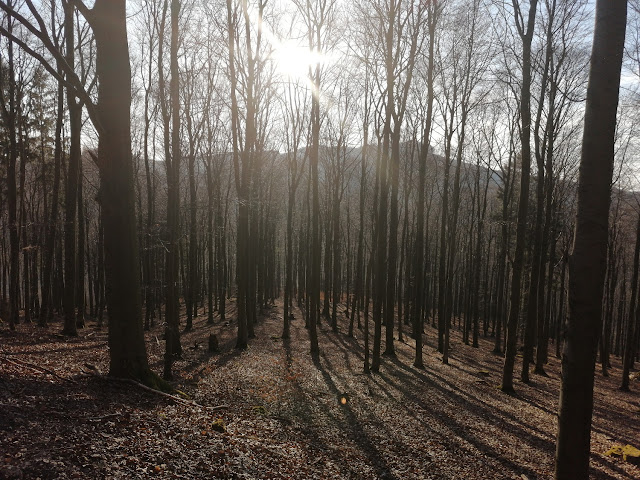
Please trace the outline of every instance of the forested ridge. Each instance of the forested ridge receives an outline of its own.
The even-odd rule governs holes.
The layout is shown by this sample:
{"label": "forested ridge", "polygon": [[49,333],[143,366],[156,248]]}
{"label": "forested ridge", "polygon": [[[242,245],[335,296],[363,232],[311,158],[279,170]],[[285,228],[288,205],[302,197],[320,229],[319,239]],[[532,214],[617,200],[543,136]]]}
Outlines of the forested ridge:
{"label": "forested ridge", "polygon": [[[638,2],[448,0],[444,1],[154,0],[5,0],[0,3],[0,365],[1,401],[0,444],[7,453],[1,475],[75,477],[160,475],[193,478],[488,478],[569,478],[588,478],[589,472],[597,478],[633,478],[638,467],[603,455],[612,446],[638,443],[637,362],[640,358],[640,202],[636,170],[640,10]],[[175,462],[141,454],[140,445],[166,445],[164,427],[178,431]],[[57,417],[71,419],[73,454],[58,446]],[[17,445],[19,431],[47,462],[36,462]],[[28,424],[51,432],[52,450],[24,429]],[[116,440],[140,427],[136,443]],[[111,462],[106,452],[114,450],[124,463]],[[45,405],[53,417],[32,412]]]}

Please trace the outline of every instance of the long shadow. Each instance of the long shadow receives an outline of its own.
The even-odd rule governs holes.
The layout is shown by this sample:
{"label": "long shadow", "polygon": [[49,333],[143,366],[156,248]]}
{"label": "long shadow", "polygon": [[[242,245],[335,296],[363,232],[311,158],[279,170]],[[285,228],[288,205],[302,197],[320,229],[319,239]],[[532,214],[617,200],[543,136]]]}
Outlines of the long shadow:
{"label": "long shadow", "polygon": [[[620,421],[615,410],[594,405],[594,423],[602,421],[606,424],[610,424],[614,425]],[[550,389],[559,389],[559,386],[551,388],[543,383],[533,381],[529,385],[521,384],[523,389],[528,389],[537,390],[545,394],[558,396],[557,392]],[[557,415],[557,411],[542,405],[534,399],[528,397],[525,401],[529,404],[551,416]],[[620,438],[620,431],[616,431],[602,427],[592,425],[592,432],[599,433],[611,437]],[[459,360],[464,364],[471,364],[477,366],[483,366],[488,369],[494,369],[491,363],[484,365],[477,362],[472,359],[466,357]],[[627,431],[628,437],[636,439],[637,435]],[[549,377],[549,381],[557,382],[561,381],[556,377]],[[455,365],[453,367],[464,371],[465,369]],[[541,378],[538,375],[534,374],[533,379]]]}
{"label": "long shadow", "polygon": [[[430,386],[437,388],[445,395],[453,395],[461,404],[461,411],[473,411],[484,419],[490,420],[493,425],[522,439],[533,445],[539,445],[549,455],[554,456],[555,442],[526,432],[525,428],[529,428],[542,436],[546,433],[521,422],[512,415],[500,412],[510,420],[504,422],[492,412],[491,406],[482,401],[478,402],[467,400],[461,395],[445,389],[436,383],[430,382]],[[505,466],[512,468],[516,471],[522,471],[526,474],[536,476],[533,472],[525,467],[516,464],[506,459],[480,439],[476,439],[470,435],[463,435],[462,438],[466,440],[488,456],[494,458]],[[592,455],[591,461],[607,467],[622,475],[626,475],[623,469],[606,459]],[[437,412],[432,412],[446,425],[448,421],[453,421],[457,427],[454,432],[465,432],[464,425],[459,424],[449,417],[444,417]],[[414,395],[404,389],[409,399],[424,409],[429,410],[430,408]],[[605,472],[599,471],[591,473],[596,473],[598,479],[607,480],[616,478]],[[397,362],[403,369],[420,376],[424,376],[419,372],[410,370],[407,366]],[[425,381],[430,381],[425,376]],[[387,381],[394,382],[387,378]],[[482,404],[487,405],[483,408]],[[451,388],[456,388],[450,385]]]}
{"label": "long shadow", "polygon": [[[540,438],[542,440],[547,433],[533,426],[527,424],[514,415],[502,410],[497,412],[493,405],[473,396],[447,381],[447,379],[439,375],[435,372],[431,371],[429,373],[439,381],[430,384],[440,391],[445,397],[450,398],[452,397],[471,411],[478,412],[474,409],[479,409],[482,414],[498,420],[497,424],[502,428],[503,424],[512,425],[517,429],[516,433],[520,431],[525,432],[527,428],[536,433],[537,435],[526,434],[533,439]],[[429,378],[422,372],[411,369],[401,362],[397,360],[393,362],[395,366],[407,373],[395,373],[399,376],[406,376],[408,374],[416,376],[424,381],[429,382]],[[521,399],[517,396],[512,396],[513,400],[518,400],[527,403],[527,401]],[[442,385],[446,385],[447,389]]]}
{"label": "long shadow", "polygon": [[[366,454],[377,473],[377,478],[386,479],[395,479],[389,467],[381,453],[371,441],[348,403],[342,409],[346,418],[349,429],[340,427],[343,432],[347,434],[356,445]],[[323,366],[318,358],[314,358],[313,363],[321,374],[330,391],[337,397],[341,394],[331,376]]]}
{"label": "long shadow", "polygon": [[[295,403],[301,410],[294,413],[297,420],[305,426],[297,429],[300,433],[306,437],[306,443],[316,449],[326,452],[331,452],[331,449],[327,443],[322,440],[322,431],[313,422],[315,415],[311,408],[308,400],[299,382],[295,381],[293,384],[297,397],[301,400]],[[284,339],[283,344],[285,355],[285,367],[289,376],[293,377],[293,372],[291,368],[293,364],[293,353],[291,347],[291,339]],[[339,467],[347,469],[346,473],[352,478],[357,478],[359,474],[348,466],[348,464],[343,464]]]}
{"label": "long shadow", "polygon": [[596,474],[595,478],[598,480],[603,480],[614,479],[617,477],[613,477],[605,472],[603,472],[594,468],[594,462],[602,466],[612,470],[618,474],[623,478],[629,474],[612,459],[600,456],[595,458],[592,454],[590,457],[590,474]]}
{"label": "long shadow", "polygon": [[[611,437],[620,438],[620,431],[616,431],[602,427],[596,426],[594,424],[600,421],[606,424],[610,424],[614,425],[619,422],[618,413],[614,410],[594,405],[594,419],[591,431]],[[544,394],[553,395],[557,397],[557,391],[552,391],[560,388],[558,386],[550,387],[542,383],[534,381],[527,385],[521,383],[522,389],[528,389],[537,390]],[[533,398],[529,397],[526,400],[527,403],[553,417],[557,415],[557,411],[542,405]],[[464,364],[469,364],[477,366],[475,367],[483,366],[488,369],[494,370],[492,363],[482,364],[477,362],[472,359],[466,357],[459,360]],[[629,438],[635,439],[638,435],[631,432],[625,431]],[[561,379],[551,376],[549,380],[558,383]],[[538,375],[534,374],[533,379],[541,378]],[[460,368],[462,371],[466,370],[455,365],[454,368]],[[599,457],[593,457],[594,460],[599,461]],[[615,470],[612,463],[611,468]]]}
{"label": "long shadow", "polygon": [[[45,379],[15,378],[2,380],[15,399],[29,398],[29,403],[35,405],[53,405],[53,410],[59,410],[69,417],[79,416],[84,417],[88,414],[100,412],[104,413],[103,409],[120,405],[136,407],[152,408],[158,405],[171,404],[172,401],[162,396],[153,394],[124,383],[112,381],[107,377],[80,377],[75,383],[57,382],[52,383]],[[99,407],[95,406],[98,401]],[[64,421],[65,425],[69,418]]]}
{"label": "long shadow", "polygon": [[336,346],[339,342],[344,351],[355,354],[358,359],[362,362],[364,362],[364,348],[359,341],[355,338],[351,338],[343,334],[339,334],[328,337]]}
{"label": "long shadow", "polygon": [[[15,394],[13,398],[18,401],[17,405],[3,406],[3,412],[0,416],[0,451],[17,459],[19,447],[28,447],[32,455],[16,462],[24,474],[24,478],[68,478],[69,473],[74,469],[82,472],[82,478],[101,478],[105,475],[102,465],[115,458],[116,452],[122,452],[117,437],[136,437],[140,425],[156,430],[161,436],[165,430],[157,416],[140,413],[172,402],[165,398],[125,384],[97,378],[87,378],[72,384],[65,382],[51,383],[45,380],[23,379],[7,380]],[[39,453],[44,451],[55,463],[43,463],[39,461]],[[87,461],[90,454],[108,452],[104,459]],[[21,442],[13,441],[17,436]],[[0,478],[4,478],[0,471]]]}
{"label": "long shadow", "polygon": [[[404,379],[405,382],[396,382],[383,372],[379,376],[395,388],[402,392],[405,397],[424,411],[437,418],[441,425],[463,440],[474,446],[479,451],[500,463],[503,467],[515,472],[523,473],[531,477],[536,477],[536,473],[531,469],[515,463],[506,458],[499,452],[475,436],[468,432],[467,427],[455,419],[436,410],[414,394],[403,384],[409,380],[407,375],[395,369],[393,373],[394,378]],[[527,432],[508,423],[500,421],[488,408],[481,406],[479,402],[471,402],[452,390],[448,390],[436,383],[432,382],[425,376],[419,372],[410,370],[398,360],[394,364],[399,365],[424,381],[428,383],[430,387],[436,388],[444,397],[451,399],[458,405],[461,412],[469,411],[491,423],[497,428],[508,431],[519,438],[524,438],[530,443],[538,442],[549,455],[553,453],[553,445],[548,441],[532,435]]]}
{"label": "long shadow", "polygon": [[633,425],[638,426],[638,423],[630,423],[626,425],[620,425],[618,414],[617,410],[601,405],[594,405],[594,412],[592,424],[594,423],[615,425],[616,427],[624,430],[624,432],[611,430],[603,426],[592,426],[592,431],[614,438],[621,438],[621,433],[623,433],[627,439],[627,444],[637,440],[640,435],[638,428],[632,429]]}
{"label": "long shadow", "polygon": [[[233,360],[237,358],[242,354],[243,350],[235,348],[236,342],[236,338],[233,333],[235,327],[235,320],[230,317],[225,320],[225,324],[221,325],[220,322],[210,325],[200,321],[200,325],[194,325],[194,329],[202,330],[206,333],[210,331],[212,327],[218,327],[217,333],[219,340],[222,339],[217,352],[209,352],[205,347],[199,356],[188,364],[183,370],[189,372],[209,361],[210,359],[215,358],[213,364],[217,367],[223,367]],[[266,313],[258,316],[258,321],[255,326],[264,325],[270,318],[267,311]],[[204,336],[203,341],[208,340]],[[229,309],[226,314],[229,315]]]}
{"label": "long shadow", "polygon": [[[512,394],[513,397],[518,398],[522,398],[523,401],[551,416],[555,416],[557,412],[553,411],[537,402],[529,397],[525,398],[521,397],[517,394]],[[521,384],[523,388],[531,390],[537,390],[546,394],[551,394],[548,388],[532,380],[529,384]],[[461,371],[469,375],[473,375],[473,372],[464,368],[463,369],[464,363],[471,363],[477,366],[484,366],[477,362],[470,361],[466,358],[462,359],[459,359],[463,366],[452,364],[450,366]],[[489,364],[484,367],[489,370],[493,370],[492,366]],[[536,428],[530,427],[533,431]]]}
{"label": "long shadow", "polygon": [[[369,414],[367,424],[374,425],[376,432],[382,432],[385,440],[388,444],[392,442],[398,452],[406,452],[407,448],[407,445],[396,440],[394,433],[381,419],[377,418],[374,421]],[[367,388],[369,388],[369,395],[371,398],[375,398],[375,394],[371,391],[369,387],[371,383],[374,383],[378,389],[384,393],[390,403],[400,406],[401,402],[388,390],[383,382],[378,381],[374,375],[366,375],[362,374],[363,378],[366,379]],[[333,372],[332,379],[336,378],[346,384],[349,384],[347,377],[339,375],[332,365],[330,359],[325,356],[323,357],[328,369]]]}
{"label": "long shadow", "polygon": [[[550,434],[523,422],[515,416],[500,410],[500,415],[496,415],[494,406],[476,398],[470,396],[434,372],[429,372],[436,378],[437,382],[430,379],[425,375],[408,367],[397,358],[392,358],[391,363],[419,378],[430,386],[435,387],[443,396],[454,397],[457,404],[461,405],[461,411],[480,411],[480,416],[486,419],[490,419],[490,423],[499,429],[506,430],[513,435],[524,440],[552,456],[555,448],[554,440],[545,438]],[[521,471],[535,478],[535,472],[525,467],[521,466],[502,457],[500,453],[484,443],[482,439],[463,433],[461,437],[490,457],[494,458],[504,466],[515,471]],[[406,388],[401,387],[381,373],[380,377],[388,384],[401,391],[404,396],[408,398],[425,411],[431,411],[439,420],[441,424],[448,425],[450,418],[432,410]],[[610,469],[623,476],[628,474],[611,460],[597,456],[592,456],[592,472],[599,479],[611,479],[616,478],[608,473],[593,469],[594,463]],[[343,336],[329,333],[326,337],[343,352],[352,352],[361,358],[362,346],[356,341],[345,341]],[[495,365],[490,361],[480,363],[471,358],[467,358],[463,351],[466,346],[461,346],[461,353],[464,358],[458,359],[464,366],[468,364],[492,371],[496,370]],[[523,401],[552,416],[556,413],[527,397]],[[455,425],[452,431],[455,435],[465,431],[465,426],[454,421]],[[531,387],[544,392],[549,390],[543,385],[534,385]],[[472,371],[461,367],[455,366],[469,375],[473,375]],[[407,379],[407,374],[399,374],[396,369],[395,376]],[[601,433],[612,435],[612,433],[602,429]],[[443,388],[445,384],[451,389]],[[601,431],[597,427],[593,431]],[[378,385],[373,375],[372,379]],[[389,392],[389,398],[394,398]],[[608,415],[601,415],[604,419]],[[448,439],[446,435],[442,438]]]}
{"label": "long shadow", "polygon": [[[351,353],[356,355],[362,363],[364,362],[363,347],[354,339],[350,342],[345,341],[343,336],[339,334],[326,335],[326,338],[334,344],[337,348],[343,352],[343,355],[347,356]],[[375,383],[377,388],[390,400],[395,402],[397,400],[393,395],[381,382],[377,381],[375,376],[371,375],[367,377],[370,382]],[[356,347],[356,351],[350,349],[351,343]],[[348,370],[352,371],[350,365]]]}

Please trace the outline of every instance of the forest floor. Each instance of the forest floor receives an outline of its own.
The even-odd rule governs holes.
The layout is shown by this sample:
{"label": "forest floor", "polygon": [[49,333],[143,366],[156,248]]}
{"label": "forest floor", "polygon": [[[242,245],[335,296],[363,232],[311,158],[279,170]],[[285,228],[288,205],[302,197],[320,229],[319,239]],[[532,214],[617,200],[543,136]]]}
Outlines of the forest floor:
{"label": "forest floor", "polygon": [[[152,478],[360,479],[545,479],[553,477],[560,362],[553,355],[546,367],[549,377],[533,375],[529,386],[516,382],[517,395],[509,396],[499,390],[503,358],[491,354],[492,339],[481,339],[479,349],[464,345],[459,331],[452,329],[450,365],[444,365],[434,346],[434,329],[426,326],[423,371],[413,367],[414,344],[411,339],[396,343],[397,357],[383,357],[379,374],[363,375],[363,335],[358,329],[355,338],[348,338],[346,319],[341,319],[340,333],[333,333],[325,318],[319,327],[320,357],[314,362],[309,354],[309,340],[300,311],[295,308],[290,341],[281,340],[282,304],[266,310],[246,351],[235,350],[235,323],[206,325],[206,316],[195,319],[193,331],[182,335],[183,358],[175,363],[175,387],[197,403],[189,405],[129,384],[86,373],[88,363],[104,374],[108,371],[107,333],[90,322],[77,338],[61,337],[57,323],[45,330],[21,323],[15,333],[0,323],[0,478],[20,479],[109,478],[115,479]],[[640,382],[632,382],[633,393],[619,392],[620,360],[614,357],[609,379],[597,372],[591,450],[592,479],[640,478],[640,467],[603,454],[615,444],[640,444]],[[154,371],[161,373],[164,344],[160,325],[147,334],[148,354]],[[206,342],[211,331],[220,338],[220,353],[208,354]]]}

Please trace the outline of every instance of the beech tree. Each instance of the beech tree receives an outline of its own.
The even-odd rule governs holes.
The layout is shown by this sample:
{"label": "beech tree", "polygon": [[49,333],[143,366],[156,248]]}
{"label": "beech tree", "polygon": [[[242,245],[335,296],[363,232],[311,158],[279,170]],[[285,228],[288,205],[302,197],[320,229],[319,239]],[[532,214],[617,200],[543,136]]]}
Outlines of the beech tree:
{"label": "beech tree", "polygon": [[53,42],[43,19],[31,0],[25,0],[33,21],[29,19],[8,4],[0,3],[0,8],[30,31],[48,52],[64,66],[65,79],[39,54],[3,27],[0,32],[40,61],[50,74],[74,88],[74,94],[86,102],[89,115],[99,134],[99,145],[96,160],[99,166],[101,182],[99,197],[102,208],[104,230],[107,304],[109,319],[110,374],[114,376],[136,378],[148,383],[154,382],[149,369],[143,335],[140,284],[138,272],[138,251],[130,128],[131,80],[126,25],[126,1],[97,0],[91,10],[80,0],[70,0],[91,26],[96,40],[96,70],[98,81],[98,103],[94,104],[75,72],[63,61],[63,55]]}
{"label": "beech tree", "polygon": [[[530,0],[527,6],[517,0],[513,0],[513,14],[518,34],[522,44],[522,78],[521,89],[519,93],[519,105],[520,127],[519,132],[521,152],[521,172],[515,247],[510,297],[510,307],[507,326],[507,339],[501,389],[508,393],[513,392],[513,374],[517,345],[517,327],[521,303],[521,284],[523,272],[529,197],[531,154],[531,110],[530,106],[531,90],[531,49],[537,9],[537,0]],[[526,7],[528,11],[526,18],[522,12]]]}
{"label": "beech tree", "polygon": [[[321,105],[320,100],[322,84],[323,70],[321,63],[319,60],[309,65],[308,77],[312,90],[310,121],[309,163],[310,167],[311,199],[311,219],[310,260],[308,286],[307,294],[310,300],[307,312],[307,322],[309,330],[311,355],[319,355],[319,349],[317,335],[317,325],[320,306],[321,246],[319,227],[320,219],[319,180],[318,166],[320,151]],[[301,14],[306,31],[309,51],[322,54],[329,43],[331,28],[335,22],[336,8],[336,0],[321,0],[313,4],[295,0],[296,7]]]}
{"label": "beech tree", "polygon": [[[2,25],[2,33],[6,35],[7,44],[7,63],[6,68],[8,79],[8,84],[6,88],[8,95],[8,102],[2,95],[2,107],[3,119],[8,131],[9,139],[7,178],[8,185],[7,194],[9,233],[10,240],[9,287],[9,328],[14,329],[19,320],[19,235],[17,213],[16,168],[18,156],[17,135],[16,129],[17,125],[17,100],[15,69],[14,25],[16,21],[8,14],[6,30]],[[6,6],[5,10],[15,8],[15,2],[9,1]]]}
{"label": "beech tree", "polygon": [[[42,257],[42,269],[41,302],[40,314],[38,320],[38,325],[42,327],[46,326],[52,314],[51,302],[52,284],[52,276],[55,242],[57,235],[57,225],[62,157],[62,132],[64,116],[64,83],[62,79],[62,66],[58,64],[56,68],[56,72],[60,78],[57,81],[56,104],[56,117],[54,131],[54,168],[50,210],[47,209],[45,200],[44,213],[44,245]],[[57,28],[55,20],[57,7],[55,2],[51,2],[52,29],[51,36],[55,48],[59,49]],[[61,60],[57,59],[57,63]]]}
{"label": "beech tree", "polygon": [[626,23],[627,0],[596,1],[596,17],[587,95],[578,189],[575,238],[569,264],[569,315],[565,342],[562,357],[562,385],[560,395],[556,456],[556,479],[587,479],[589,475],[590,438],[596,353],[602,325],[602,302],[606,262],[609,211],[613,168],[615,131]]}
{"label": "beech tree", "polygon": [[289,82],[286,87],[285,122],[284,126],[287,149],[288,195],[286,233],[285,285],[284,290],[283,330],[282,337],[286,339],[290,337],[290,321],[293,315],[290,311],[292,302],[293,284],[293,217],[298,186],[302,178],[308,154],[308,148],[301,153],[301,144],[308,129],[308,125],[305,112],[308,100],[307,91],[300,91],[304,87],[297,83]]}
{"label": "beech tree", "polygon": [[[594,330],[604,374],[617,368],[619,354],[625,383],[638,353],[638,268],[632,261],[631,188],[622,150],[636,143],[631,108],[622,115],[616,135],[616,203],[609,207],[612,225],[605,230],[602,217],[590,225],[584,197],[574,226],[577,191],[576,162],[586,63],[581,37],[589,13],[583,2],[521,0],[508,2],[383,0],[359,0],[350,7],[337,0],[295,0],[292,13],[282,3],[265,0],[224,0],[201,3],[175,0],[137,0],[129,19],[125,1],[42,1],[1,1],[0,110],[0,294],[10,302],[9,326],[38,315],[41,326],[63,319],[65,334],[76,335],[84,317],[85,303],[100,329],[107,304],[111,373],[166,387],[149,371],[142,329],[150,329],[165,329],[164,378],[170,379],[181,352],[180,316],[184,314],[190,339],[200,334],[198,315],[206,315],[210,334],[237,327],[236,348],[246,349],[252,336],[270,326],[260,322],[283,314],[282,338],[299,339],[298,324],[291,321],[300,307],[310,338],[302,342],[320,367],[319,349],[327,337],[360,352],[365,374],[383,369],[383,355],[403,354],[387,367],[400,367],[415,344],[414,368],[425,368],[425,345],[436,341],[444,362],[458,363],[472,346],[504,353],[502,390],[513,392],[513,372],[520,340],[524,347],[521,380],[528,382],[531,362],[544,375],[551,338],[559,357],[565,323],[567,278],[571,291],[569,336],[564,344],[564,386],[558,460],[576,452],[565,443],[577,426],[586,424],[588,405],[573,406],[576,390],[588,398]],[[600,265],[583,267],[584,235],[601,235],[606,230],[606,263],[598,249],[591,262],[603,262],[605,270],[598,321],[595,306],[582,305],[583,288],[593,297]],[[612,113],[593,96],[611,93],[596,80],[602,54],[595,55],[587,119],[607,120]],[[588,180],[592,152],[610,131],[595,133],[593,125],[584,127],[582,182]],[[88,115],[99,141],[82,156],[82,142],[90,146],[95,132],[82,122]],[[567,252],[574,227],[577,231],[573,257]],[[317,328],[323,317],[332,329]],[[593,194],[610,194],[600,184]],[[577,448],[588,452],[582,437]]]}

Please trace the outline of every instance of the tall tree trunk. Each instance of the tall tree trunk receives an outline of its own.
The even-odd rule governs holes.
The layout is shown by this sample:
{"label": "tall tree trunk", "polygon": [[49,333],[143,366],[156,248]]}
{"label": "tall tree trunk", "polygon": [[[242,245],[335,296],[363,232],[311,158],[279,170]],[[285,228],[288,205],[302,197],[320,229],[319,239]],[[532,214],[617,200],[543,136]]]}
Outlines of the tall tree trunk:
{"label": "tall tree trunk", "polygon": [[[54,173],[52,189],[51,210],[46,226],[45,245],[42,269],[43,269],[42,301],[38,324],[42,327],[46,327],[52,311],[51,301],[52,277],[55,244],[56,242],[59,197],[60,175],[62,155],[62,131],[64,115],[64,87],[62,82],[59,82],[57,92],[57,104],[54,147]],[[60,73],[60,67],[57,72]]]}
{"label": "tall tree trunk", "polygon": [[[544,258],[547,254],[549,237],[555,233],[552,224],[554,203],[553,205],[554,182],[553,176],[554,142],[555,134],[554,130],[556,85],[554,79],[554,66],[552,62],[550,66],[552,79],[550,87],[548,119],[546,127],[547,149],[545,164],[546,191],[545,196],[545,213],[544,228],[542,234],[542,248],[541,259],[542,275],[544,275]],[[536,362],[534,373],[545,375],[544,365],[547,361],[548,351],[548,335],[550,320],[550,315],[543,314],[544,308],[543,294],[541,291],[538,303],[538,316],[542,316],[542,321],[538,320],[537,331],[537,339]],[[551,306],[551,287],[553,276],[556,242],[553,238],[549,263],[547,302]],[[545,281],[541,281],[541,290]],[[551,313],[550,307],[547,312]]]}
{"label": "tall tree trunk", "polygon": [[[217,234],[214,231],[214,219],[215,213],[214,208],[214,194],[213,175],[211,161],[211,151],[208,154],[208,162],[206,168],[207,190],[207,233],[208,237],[207,252],[207,324],[210,325],[214,323],[214,302],[215,280],[214,245],[218,248]],[[211,135],[210,137],[209,145],[211,145]]]}
{"label": "tall tree trunk", "polygon": [[[316,357],[319,353],[317,333],[316,327],[320,305],[320,263],[321,247],[319,229],[320,217],[318,160],[319,162],[320,122],[320,103],[317,95],[312,95],[311,124],[311,142],[310,157],[312,201],[312,213],[311,222],[312,226],[311,237],[311,260],[309,293],[310,297],[309,314],[310,353]],[[316,65],[313,79],[315,91],[320,91],[320,66]],[[321,32],[317,31],[317,37],[316,48],[320,48],[319,36]],[[310,34],[310,39],[314,36]]]}
{"label": "tall tree trunk", "polygon": [[[339,191],[341,188],[340,181],[335,181],[332,205],[332,212],[331,217],[332,229],[332,264],[331,272],[332,278],[332,295],[333,299],[332,306],[331,320],[332,332],[338,332],[337,315],[337,310],[341,295],[340,286],[339,286],[341,275],[341,264],[340,259],[341,255],[340,248],[340,198]],[[340,161],[341,150],[339,142],[336,154],[337,155],[336,162],[337,176],[340,176],[341,171],[340,167],[341,159]],[[325,292],[325,297],[328,297],[328,292]]]}
{"label": "tall tree trunk", "polygon": [[428,248],[425,248],[425,197],[426,171],[431,139],[431,127],[433,112],[434,90],[433,86],[434,64],[435,31],[437,22],[438,10],[434,3],[429,2],[427,13],[427,22],[429,38],[428,48],[427,83],[427,108],[423,128],[422,143],[419,154],[418,181],[417,189],[418,193],[416,220],[416,233],[414,251],[415,256],[412,268],[414,269],[414,282],[413,331],[416,344],[415,356],[413,365],[417,368],[424,368],[423,357],[423,328],[424,318],[423,313],[426,309],[428,290],[424,284],[425,276],[423,271]]}
{"label": "tall tree trunk", "polygon": [[372,371],[378,372],[380,365],[380,356],[383,314],[383,306],[385,310],[384,321],[393,320],[393,295],[389,295],[389,288],[387,282],[395,282],[395,272],[389,276],[387,251],[388,233],[388,217],[387,217],[389,190],[388,170],[391,159],[392,121],[395,103],[394,86],[394,62],[393,53],[395,18],[397,14],[395,2],[390,2],[384,41],[384,56],[386,79],[384,122],[383,126],[381,160],[379,166],[378,206],[376,224],[376,259],[373,272],[374,290],[374,308],[373,312],[374,328],[374,343],[373,348]]}
{"label": "tall tree trunk", "polygon": [[[166,295],[165,306],[166,310],[165,319],[166,323],[165,336],[166,340],[163,377],[168,380],[172,378],[172,367],[174,359],[181,356],[182,350],[180,342],[179,321],[179,290],[178,281],[179,277],[180,225],[180,202],[179,181],[181,159],[180,144],[180,112],[178,58],[178,24],[180,5],[179,0],[171,0],[170,15],[171,30],[170,49],[170,81],[169,94],[171,106],[171,119],[170,162],[167,158],[167,226],[169,238],[166,256]],[[165,151],[169,151],[167,144],[169,124],[168,115],[165,114]],[[162,50],[159,48],[159,61],[162,61]]]}
{"label": "tall tree trunk", "polygon": [[[69,123],[70,141],[69,162],[67,172],[67,182],[65,188],[65,224],[64,235],[65,255],[64,318],[64,327],[61,333],[71,336],[77,336],[76,317],[77,254],[77,199],[80,157],[81,157],[81,135],[82,121],[81,117],[82,109],[75,96],[73,89],[69,88],[67,92],[67,104],[69,112]],[[74,68],[75,62],[74,13],[72,5],[67,3],[65,7],[65,24],[66,60],[70,67]]]}
{"label": "tall tree trunk", "polygon": [[84,207],[83,188],[83,168],[81,159],[78,166],[78,184],[77,199],[78,203],[77,210],[78,215],[77,219],[78,227],[77,269],[76,292],[76,303],[77,307],[76,328],[84,328],[85,324],[85,263],[86,247],[85,243],[86,231],[85,232],[87,214]]}
{"label": "tall tree trunk", "polygon": [[518,26],[519,35],[522,41],[522,85],[519,104],[521,127],[520,131],[521,149],[521,172],[520,191],[516,232],[516,240],[511,287],[511,301],[507,327],[507,337],[501,390],[510,393],[514,391],[513,384],[513,375],[517,346],[517,329],[521,303],[521,286],[525,251],[530,179],[531,155],[531,111],[530,107],[531,75],[531,47],[534,29],[537,6],[537,0],[530,0],[529,5],[529,11],[526,26],[518,2],[514,0],[514,17]]}
{"label": "tall tree trunk", "polygon": [[597,0],[595,27],[585,111],[585,120],[578,188],[576,227],[573,249],[569,265],[569,316],[567,333],[562,356],[562,385],[560,394],[555,475],[557,480],[588,478],[595,363],[597,347],[602,325],[601,321],[603,286],[606,264],[606,255],[611,187],[613,168],[616,119],[626,24],[627,0]]}
{"label": "tall tree trunk", "polygon": [[100,128],[99,147],[99,159],[101,183],[99,197],[101,201],[104,226],[104,237],[107,303],[109,319],[110,376],[136,378],[148,384],[155,383],[149,370],[143,333],[137,238],[131,145],[130,107],[131,103],[131,81],[126,24],[126,2],[122,0],[96,0],[91,22],[95,34],[97,51],[96,69],[99,81],[98,98],[98,116]]}
{"label": "tall tree trunk", "polygon": [[638,297],[640,292],[638,290],[638,281],[640,265],[640,214],[639,212],[636,235],[636,243],[634,252],[633,269],[631,285],[631,300],[629,314],[626,323],[626,329],[624,337],[624,344],[622,364],[622,376],[620,390],[625,391],[629,391],[629,373],[633,362],[634,342],[634,324],[640,316],[640,309],[638,306]]}
{"label": "tall tree trunk", "polygon": [[[14,330],[19,319],[19,239],[17,211],[16,169],[18,154],[16,132],[17,123],[16,87],[13,40],[8,39],[8,49],[7,53],[8,63],[8,107],[3,99],[2,106],[4,122],[8,131],[9,141],[7,175],[7,198],[9,229],[10,254],[9,267],[9,329]],[[13,20],[9,16],[7,30],[11,35],[13,31]],[[13,8],[15,3],[11,0],[7,6]]]}
{"label": "tall tree trunk", "polygon": [[30,269],[29,267],[31,255],[30,254],[28,232],[27,213],[25,201],[25,188],[26,166],[28,159],[25,146],[24,133],[24,120],[22,117],[21,107],[19,110],[20,114],[17,120],[17,133],[19,150],[21,159],[20,164],[19,182],[20,188],[20,201],[18,229],[22,237],[22,250],[23,264],[22,275],[23,291],[24,323],[31,323],[31,306]]}
{"label": "tall tree trunk", "polygon": [[185,331],[190,331],[193,327],[193,318],[197,313],[197,250],[198,246],[197,237],[197,198],[195,174],[195,152],[193,146],[190,146],[190,154],[188,164],[189,188],[190,197],[189,212],[189,255],[188,282],[187,315]]}
{"label": "tall tree trunk", "polygon": [[[286,241],[286,257],[285,261],[286,265],[284,299],[284,313],[282,338],[286,339],[290,338],[290,307],[293,283],[292,279],[293,259],[293,211],[295,199],[295,191],[290,184],[289,196],[289,200],[287,208]],[[290,181],[295,182],[295,178]],[[293,155],[297,155],[296,151]]]}

